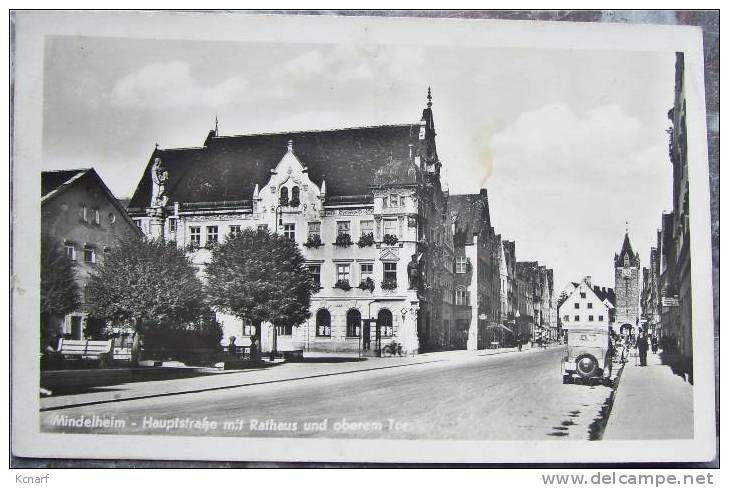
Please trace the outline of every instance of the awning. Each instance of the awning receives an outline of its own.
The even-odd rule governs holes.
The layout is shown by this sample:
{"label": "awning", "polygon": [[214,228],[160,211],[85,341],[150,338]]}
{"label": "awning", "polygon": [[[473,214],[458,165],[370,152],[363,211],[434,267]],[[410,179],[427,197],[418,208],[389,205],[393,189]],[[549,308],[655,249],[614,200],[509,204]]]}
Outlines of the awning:
{"label": "awning", "polygon": [[496,324],[492,323],[492,324],[487,326],[486,329],[500,329],[505,330],[510,333],[513,333],[513,331],[509,328],[501,324]]}

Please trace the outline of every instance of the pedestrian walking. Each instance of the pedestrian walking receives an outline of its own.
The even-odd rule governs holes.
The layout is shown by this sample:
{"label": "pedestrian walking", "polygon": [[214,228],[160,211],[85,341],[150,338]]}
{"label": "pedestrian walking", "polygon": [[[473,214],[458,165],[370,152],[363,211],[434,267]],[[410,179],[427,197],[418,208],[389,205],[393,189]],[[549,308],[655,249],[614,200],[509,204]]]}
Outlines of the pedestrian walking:
{"label": "pedestrian walking", "polygon": [[522,338],[520,332],[516,337],[516,344],[519,352],[523,351],[522,350]]}
{"label": "pedestrian walking", "polygon": [[645,332],[641,331],[639,334],[637,341],[637,345],[639,353],[640,359],[640,366],[646,366],[647,360],[647,353],[649,345],[647,336]]}
{"label": "pedestrian walking", "polygon": [[655,334],[651,336],[651,346],[653,354],[656,354],[658,350],[658,340]]}

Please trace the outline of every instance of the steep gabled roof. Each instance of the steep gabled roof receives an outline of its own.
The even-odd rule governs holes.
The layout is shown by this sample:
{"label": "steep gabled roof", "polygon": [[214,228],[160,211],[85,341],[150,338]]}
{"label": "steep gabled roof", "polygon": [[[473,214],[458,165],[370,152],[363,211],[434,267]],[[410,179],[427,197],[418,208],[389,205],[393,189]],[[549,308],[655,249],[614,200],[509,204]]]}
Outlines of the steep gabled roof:
{"label": "steep gabled roof", "polygon": [[67,170],[41,172],[41,206],[52,200],[53,200],[70,188],[76,185],[81,181],[85,181],[92,180],[94,184],[98,187],[107,198],[110,203],[116,207],[122,217],[127,223],[131,227],[141,236],[141,231],[129,216],[125,208],[122,204],[112,193],[95,170],[92,167],[87,169]]}
{"label": "steep gabled roof", "polygon": [[154,149],[130,203],[130,208],[143,208],[150,205],[152,192],[151,167],[158,156],[168,173],[167,191],[170,202],[188,203],[251,200],[256,183],[262,187],[268,182],[271,169],[275,168],[286,152],[288,141],[292,141],[294,153],[308,169],[309,178],[318,185],[326,179],[327,196],[344,196],[369,194],[375,172],[392,159],[410,160],[410,144],[417,155],[420,124],[416,123],[330,130],[230,136],[209,135],[203,147],[182,149]]}
{"label": "steep gabled roof", "polygon": [[80,169],[48,171],[41,172],[41,197],[45,197],[52,192],[56,191],[62,186],[70,183],[76,178],[88,171],[88,168],[84,168]]}
{"label": "steep gabled roof", "polygon": [[477,194],[450,195],[448,202],[451,213],[455,218],[455,225],[456,227],[454,239],[464,242],[472,242],[472,235],[480,235],[482,231],[486,230],[492,232],[490,217],[490,213],[487,190],[483,189]]}

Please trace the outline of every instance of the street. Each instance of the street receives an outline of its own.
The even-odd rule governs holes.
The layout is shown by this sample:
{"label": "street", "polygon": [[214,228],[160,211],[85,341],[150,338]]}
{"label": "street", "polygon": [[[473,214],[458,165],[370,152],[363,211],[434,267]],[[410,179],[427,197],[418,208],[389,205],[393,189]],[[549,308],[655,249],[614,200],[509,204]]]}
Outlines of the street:
{"label": "street", "polygon": [[[325,374],[332,364],[285,364],[277,368],[288,368],[295,373],[295,379],[255,384],[240,379],[241,387],[234,384],[222,388],[134,400],[101,402],[97,404],[62,408],[41,412],[42,430],[49,432],[81,432],[135,434],[283,437],[517,440],[586,439],[595,438],[596,425],[613,389],[603,386],[561,384],[560,361],[565,349],[557,348],[487,355],[482,351],[464,354],[435,353],[418,356],[419,362],[389,368],[387,358],[367,361],[368,371]],[[305,378],[307,371],[315,371],[316,377]],[[372,365],[385,366],[375,370]]]}

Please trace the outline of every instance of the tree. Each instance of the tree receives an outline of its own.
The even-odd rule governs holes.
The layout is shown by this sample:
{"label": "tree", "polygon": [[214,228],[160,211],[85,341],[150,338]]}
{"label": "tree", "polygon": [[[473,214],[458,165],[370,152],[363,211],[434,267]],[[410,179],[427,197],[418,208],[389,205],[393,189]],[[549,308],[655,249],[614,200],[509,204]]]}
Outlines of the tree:
{"label": "tree", "polygon": [[237,236],[231,236],[214,251],[211,260],[206,269],[206,294],[211,305],[218,309],[226,311],[243,320],[250,320],[256,327],[256,335],[260,337],[260,326],[263,321],[278,325],[299,324],[310,316],[309,307],[313,284],[306,269],[304,257],[294,241],[279,235],[247,229]]}
{"label": "tree", "polygon": [[160,239],[139,239],[135,237],[122,238],[104,257],[104,261],[92,272],[87,290],[90,311],[93,316],[117,323],[133,322],[137,332],[142,335],[149,329],[195,329],[207,311],[203,298],[202,285],[183,249],[178,249],[174,242],[165,242]]}
{"label": "tree", "polygon": [[53,340],[57,330],[54,330],[53,318],[65,315],[76,310],[80,307],[80,299],[79,288],[76,278],[76,272],[73,261],[69,259],[59,245],[48,236],[44,235],[41,242],[41,296],[40,305],[41,327],[41,347],[43,348]]}

